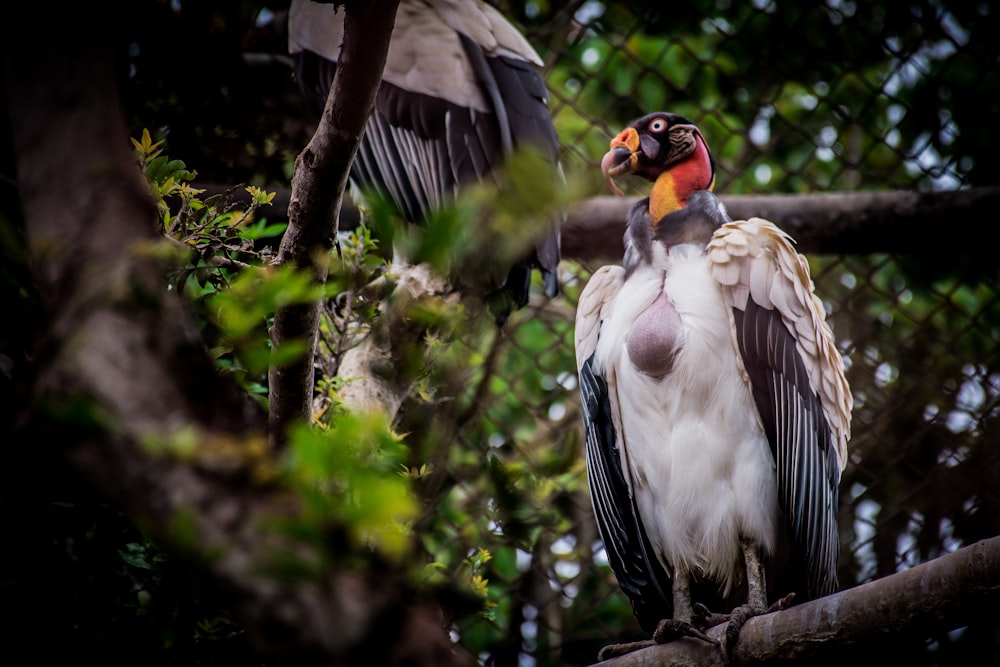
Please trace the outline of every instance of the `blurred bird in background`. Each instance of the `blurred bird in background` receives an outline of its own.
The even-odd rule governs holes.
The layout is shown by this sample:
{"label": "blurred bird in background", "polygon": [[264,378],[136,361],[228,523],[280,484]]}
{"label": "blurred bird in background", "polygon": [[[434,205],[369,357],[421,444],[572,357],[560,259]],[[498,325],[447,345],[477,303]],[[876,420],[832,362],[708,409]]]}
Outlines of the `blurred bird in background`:
{"label": "blurred bird in background", "polygon": [[[530,145],[552,166],[551,178],[562,181],[558,140],[548,107],[548,94],[538,70],[544,63],[522,34],[494,8],[481,0],[400,0],[376,103],[351,171],[351,182],[358,189],[373,189],[391,198],[403,219],[420,226],[443,204],[452,200],[462,186],[491,179],[495,171],[515,151]],[[294,60],[299,87],[313,112],[321,114],[334,77],[344,33],[344,8],[305,0],[292,0],[289,16],[289,50]],[[522,256],[500,266],[486,265],[478,276],[457,276],[457,282],[477,283],[486,275],[485,296],[499,322],[528,303],[532,269],[540,270],[545,292],[551,298],[559,292],[560,216],[555,216],[543,226],[515,230],[531,241]]]}
{"label": "blurred bird in background", "polygon": [[[766,220],[731,221],[722,203],[711,192],[715,182],[715,162],[701,131],[686,118],[670,113],[652,113],[634,121],[611,141],[601,167],[612,190],[621,195],[613,177],[631,173],[654,182],[649,196],[636,203],[628,213],[623,266],[605,266],[595,272],[578,300],[575,340],[585,430],[588,477],[595,514],[612,569],[641,626],[658,642],[691,635],[716,643],[703,631],[726,617],[725,648],[730,653],[745,620],[776,607],[821,597],[837,590],[839,478],[847,460],[852,398],[822,303],[814,293],[808,265],[781,230]],[[652,642],[606,648],[607,656]]]}

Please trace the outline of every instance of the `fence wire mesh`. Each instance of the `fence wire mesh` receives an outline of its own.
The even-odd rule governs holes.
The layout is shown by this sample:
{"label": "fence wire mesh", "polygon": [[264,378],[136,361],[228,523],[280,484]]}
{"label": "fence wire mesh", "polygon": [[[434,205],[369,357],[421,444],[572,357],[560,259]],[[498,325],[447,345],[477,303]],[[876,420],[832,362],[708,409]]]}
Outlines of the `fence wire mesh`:
{"label": "fence wire mesh", "polygon": [[[661,108],[685,115],[702,127],[719,165],[717,191],[725,195],[947,189],[995,183],[996,124],[981,121],[984,106],[995,121],[1000,90],[996,41],[997,9],[985,3],[920,2],[893,4],[837,1],[815,4],[773,2],[607,3],[590,1],[566,3],[496,3],[520,24],[545,61],[551,104],[563,142],[564,166],[571,172],[597,174],[592,194],[601,194],[598,163],[610,137],[636,116]],[[512,317],[504,334],[485,332],[451,348],[437,382],[447,400],[430,400],[403,415],[408,432],[423,434],[414,462],[431,462],[418,484],[434,515],[421,524],[430,554],[456,553],[466,559],[442,567],[465,568],[487,580],[493,605],[488,613],[456,619],[454,636],[488,665],[588,664],[604,644],[643,637],[603,555],[587,493],[572,336],[576,297],[597,265],[566,258],[563,267],[564,293],[552,302],[540,297]],[[936,256],[931,237],[923,255],[810,255],[814,281],[844,357],[855,402],[850,455],[841,483],[840,587],[846,588],[894,573],[1000,532],[1000,301],[1000,270],[959,256]],[[902,642],[898,650],[918,664],[950,664],[977,655],[999,656],[996,618]],[[941,234],[963,233],[958,222]]]}

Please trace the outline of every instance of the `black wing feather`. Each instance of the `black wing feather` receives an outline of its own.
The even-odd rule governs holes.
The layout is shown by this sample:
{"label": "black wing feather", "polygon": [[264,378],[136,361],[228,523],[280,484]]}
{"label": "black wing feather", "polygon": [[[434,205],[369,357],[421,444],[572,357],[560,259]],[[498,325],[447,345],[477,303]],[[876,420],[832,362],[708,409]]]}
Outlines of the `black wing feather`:
{"label": "black wing feather", "polygon": [[611,566],[621,588],[630,599],[635,616],[644,630],[652,634],[660,620],[673,617],[672,588],[670,577],[654,554],[620,464],[619,446],[616,441],[607,383],[604,378],[593,373],[593,354],[582,366],[579,373],[585,435],[586,455],[590,493],[597,523]]}
{"label": "black wing feather", "polygon": [[[504,56],[486,57],[472,40],[460,33],[461,42],[480,83],[494,110],[495,119],[490,122],[496,128],[501,150],[490,156],[491,168],[499,165],[512,150],[525,146],[534,146],[553,166],[554,172],[559,173],[559,142],[548,106],[548,95],[543,81],[532,63]],[[547,294],[552,297],[558,293],[557,269],[561,254],[560,241],[560,226],[562,219],[551,220],[546,233],[537,236],[533,256],[524,259],[520,279],[515,270],[506,284],[519,308],[527,303],[531,267],[538,267],[541,271]]]}
{"label": "black wing feather", "polygon": [[798,567],[798,601],[813,599],[836,591],[839,538],[837,523],[839,472],[835,444],[818,395],[811,389],[805,365],[795,346],[795,341],[777,311],[765,309],[750,299],[744,311],[734,307],[735,322],[740,352],[751,381],[753,396],[776,463],[779,504],[785,516],[792,544],[793,561]]}

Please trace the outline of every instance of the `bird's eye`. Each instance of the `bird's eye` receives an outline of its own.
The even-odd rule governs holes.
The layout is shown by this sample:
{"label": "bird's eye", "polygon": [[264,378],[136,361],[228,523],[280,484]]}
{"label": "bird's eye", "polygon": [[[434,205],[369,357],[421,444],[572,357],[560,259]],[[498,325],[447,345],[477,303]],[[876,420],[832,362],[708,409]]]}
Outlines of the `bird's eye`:
{"label": "bird's eye", "polygon": [[648,131],[655,133],[661,133],[667,129],[667,121],[662,118],[654,118],[648,125]]}

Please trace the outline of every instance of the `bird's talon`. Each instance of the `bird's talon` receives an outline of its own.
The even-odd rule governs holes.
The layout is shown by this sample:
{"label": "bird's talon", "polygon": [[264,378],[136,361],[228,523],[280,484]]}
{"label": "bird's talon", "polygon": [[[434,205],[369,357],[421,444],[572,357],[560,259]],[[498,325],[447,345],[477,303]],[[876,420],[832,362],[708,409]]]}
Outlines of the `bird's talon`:
{"label": "bird's talon", "polygon": [[707,626],[707,620],[711,615],[710,611],[703,603],[694,603],[692,610],[692,625],[704,630]]}
{"label": "bird's talon", "polygon": [[686,622],[673,619],[662,619],[653,634],[653,642],[661,644],[685,637],[690,637],[698,639],[714,645],[720,645],[719,641],[709,636],[700,629],[691,623]]}
{"label": "bird's talon", "polygon": [[794,591],[776,601],[768,608],[767,613],[783,610],[789,608],[792,604],[795,595]]}
{"label": "bird's talon", "polygon": [[694,603],[692,610],[692,624],[703,630],[716,626],[729,620],[729,615],[710,611],[703,603]]}

